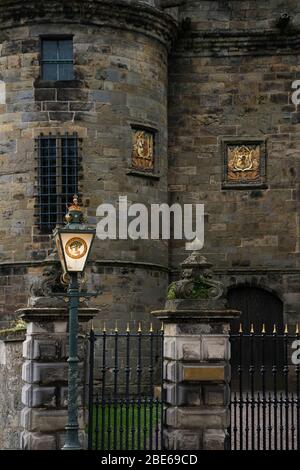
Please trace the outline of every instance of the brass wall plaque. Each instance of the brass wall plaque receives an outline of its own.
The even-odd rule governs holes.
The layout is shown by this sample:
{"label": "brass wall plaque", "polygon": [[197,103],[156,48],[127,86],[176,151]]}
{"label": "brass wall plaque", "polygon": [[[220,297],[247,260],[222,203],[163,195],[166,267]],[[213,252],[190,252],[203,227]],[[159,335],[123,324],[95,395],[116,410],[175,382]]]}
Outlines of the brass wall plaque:
{"label": "brass wall plaque", "polygon": [[132,129],[132,167],[138,170],[144,171],[146,170],[151,172],[154,168],[154,133],[150,131],[141,129]]}
{"label": "brass wall plaque", "polygon": [[188,381],[225,381],[225,366],[199,366],[189,367],[183,366],[183,380]]}
{"label": "brass wall plaque", "polygon": [[223,187],[229,187],[260,186],[265,185],[266,181],[265,160],[265,141],[249,140],[243,140],[223,141],[223,160],[224,164],[223,181]]}

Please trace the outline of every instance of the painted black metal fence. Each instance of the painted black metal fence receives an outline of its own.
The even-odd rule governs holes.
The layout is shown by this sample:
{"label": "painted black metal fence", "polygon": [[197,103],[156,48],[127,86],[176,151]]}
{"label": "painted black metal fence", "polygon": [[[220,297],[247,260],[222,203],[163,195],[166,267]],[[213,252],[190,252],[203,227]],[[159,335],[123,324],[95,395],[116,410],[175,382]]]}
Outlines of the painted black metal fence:
{"label": "painted black metal fence", "polygon": [[279,330],[274,326],[273,332],[266,332],[264,325],[260,332],[255,332],[252,325],[249,332],[245,333],[241,327],[239,332],[231,334],[231,362],[232,372],[231,395],[231,422],[230,429],[231,449],[236,450],[300,450],[300,367],[292,358],[293,352],[297,360],[297,350],[300,344],[300,337],[297,325],[295,333],[290,333],[287,328]]}
{"label": "painted black metal fence", "polygon": [[162,398],[162,388],[163,330],[154,333],[152,325],[149,331],[143,332],[140,325],[136,333],[131,332],[128,327],[126,333],[119,333],[117,328],[112,332],[103,331],[100,333],[90,332],[89,405],[89,416],[88,443],[89,449],[102,450],[162,450],[163,404]]}

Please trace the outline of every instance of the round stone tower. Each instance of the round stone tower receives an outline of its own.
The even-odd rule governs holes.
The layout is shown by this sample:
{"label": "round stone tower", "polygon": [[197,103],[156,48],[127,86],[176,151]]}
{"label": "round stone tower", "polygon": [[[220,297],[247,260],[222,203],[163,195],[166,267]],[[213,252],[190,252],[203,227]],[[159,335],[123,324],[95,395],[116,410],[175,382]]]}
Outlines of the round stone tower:
{"label": "round stone tower", "polygon": [[[81,197],[90,224],[97,224],[96,210],[101,203],[112,203],[116,206],[120,196],[127,196],[128,204],[136,202],[148,204],[167,202],[167,63],[168,49],[176,28],[174,20],[161,8],[159,0],[50,0],[31,0],[27,2],[16,0],[4,0],[0,5],[0,185],[2,208],[0,215],[1,225],[0,266],[0,324],[11,319],[16,309],[26,304],[32,282],[41,276],[52,249],[51,229],[61,218],[67,202],[71,202],[71,194],[76,188]],[[96,238],[89,273],[90,289],[100,288],[103,294],[95,301],[108,320],[129,321],[149,320],[149,312],[163,303],[168,277],[168,243],[158,240],[100,240]]]}

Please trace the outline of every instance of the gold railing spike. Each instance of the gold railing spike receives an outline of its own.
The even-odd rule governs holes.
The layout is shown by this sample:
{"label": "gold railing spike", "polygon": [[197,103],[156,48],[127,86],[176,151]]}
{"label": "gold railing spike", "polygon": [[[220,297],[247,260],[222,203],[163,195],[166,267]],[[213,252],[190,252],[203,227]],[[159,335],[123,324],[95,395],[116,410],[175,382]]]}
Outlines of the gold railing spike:
{"label": "gold railing spike", "polygon": [[141,333],[142,332],[141,323],[142,322],[139,322],[138,329],[138,333]]}
{"label": "gold railing spike", "polygon": [[254,334],[254,326],[252,322],[250,329],[250,333],[253,334]]}
{"label": "gold railing spike", "polygon": [[153,333],[153,325],[154,324],[150,323],[150,331],[149,329],[150,333]]}
{"label": "gold railing spike", "polygon": [[118,333],[118,325],[116,320],[115,327],[115,332]]}
{"label": "gold railing spike", "polygon": [[161,326],[161,332],[165,331],[164,330],[164,324],[162,321]]}
{"label": "gold railing spike", "polygon": [[94,331],[94,325],[93,320],[92,318],[91,325],[91,330]]}
{"label": "gold railing spike", "polygon": [[128,321],[127,326],[126,332],[129,333],[130,331],[130,326]]}
{"label": "gold railing spike", "polygon": [[262,329],[262,334],[265,334],[266,333],[265,324],[263,324]]}
{"label": "gold railing spike", "polygon": [[298,336],[299,332],[299,325],[297,322],[296,327],[296,333]]}
{"label": "gold railing spike", "polygon": [[277,332],[277,328],[275,323],[273,329],[273,334],[276,334]]}
{"label": "gold railing spike", "polygon": [[243,333],[242,323],[240,323],[239,332],[239,333]]}
{"label": "gold railing spike", "polygon": [[103,330],[102,330],[105,334],[106,330],[106,323],[104,322],[103,326]]}
{"label": "gold railing spike", "polygon": [[288,326],[289,325],[285,324],[284,334],[288,334]]}

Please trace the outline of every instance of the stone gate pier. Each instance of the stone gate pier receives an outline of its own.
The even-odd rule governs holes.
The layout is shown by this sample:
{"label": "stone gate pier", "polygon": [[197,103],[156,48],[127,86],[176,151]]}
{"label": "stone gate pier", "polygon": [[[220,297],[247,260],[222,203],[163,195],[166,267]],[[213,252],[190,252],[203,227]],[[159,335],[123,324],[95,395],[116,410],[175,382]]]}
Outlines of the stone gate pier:
{"label": "stone gate pier", "polygon": [[[68,388],[68,346],[69,342],[68,333],[68,305],[63,298],[55,298],[55,289],[63,289],[55,278],[51,279],[46,271],[46,279],[42,284],[42,288],[38,285],[33,287],[33,295],[29,300],[28,306],[18,311],[18,314],[26,324],[26,338],[23,344],[22,389],[22,402],[24,406],[21,412],[21,449],[28,450],[59,450],[63,447],[65,440],[65,426],[67,422]],[[87,392],[86,388],[88,372],[87,368],[88,348],[88,322],[99,313],[98,309],[88,307],[86,303],[82,303],[78,313],[78,355],[79,359],[78,376],[78,409],[79,435],[82,448],[86,448],[87,444],[86,434],[87,424]],[[54,275],[60,276],[60,272],[53,269]]]}
{"label": "stone gate pier", "polygon": [[239,316],[241,312],[226,309],[226,300],[223,296],[222,284],[214,280],[210,269],[212,265],[199,253],[193,252],[182,264],[182,279],[169,285],[168,297],[164,310],[151,312],[164,323],[165,338],[164,347],[164,397],[166,405],[164,412],[164,447],[169,450],[223,450],[228,447],[230,416],[230,350],[229,333],[230,321]]}

